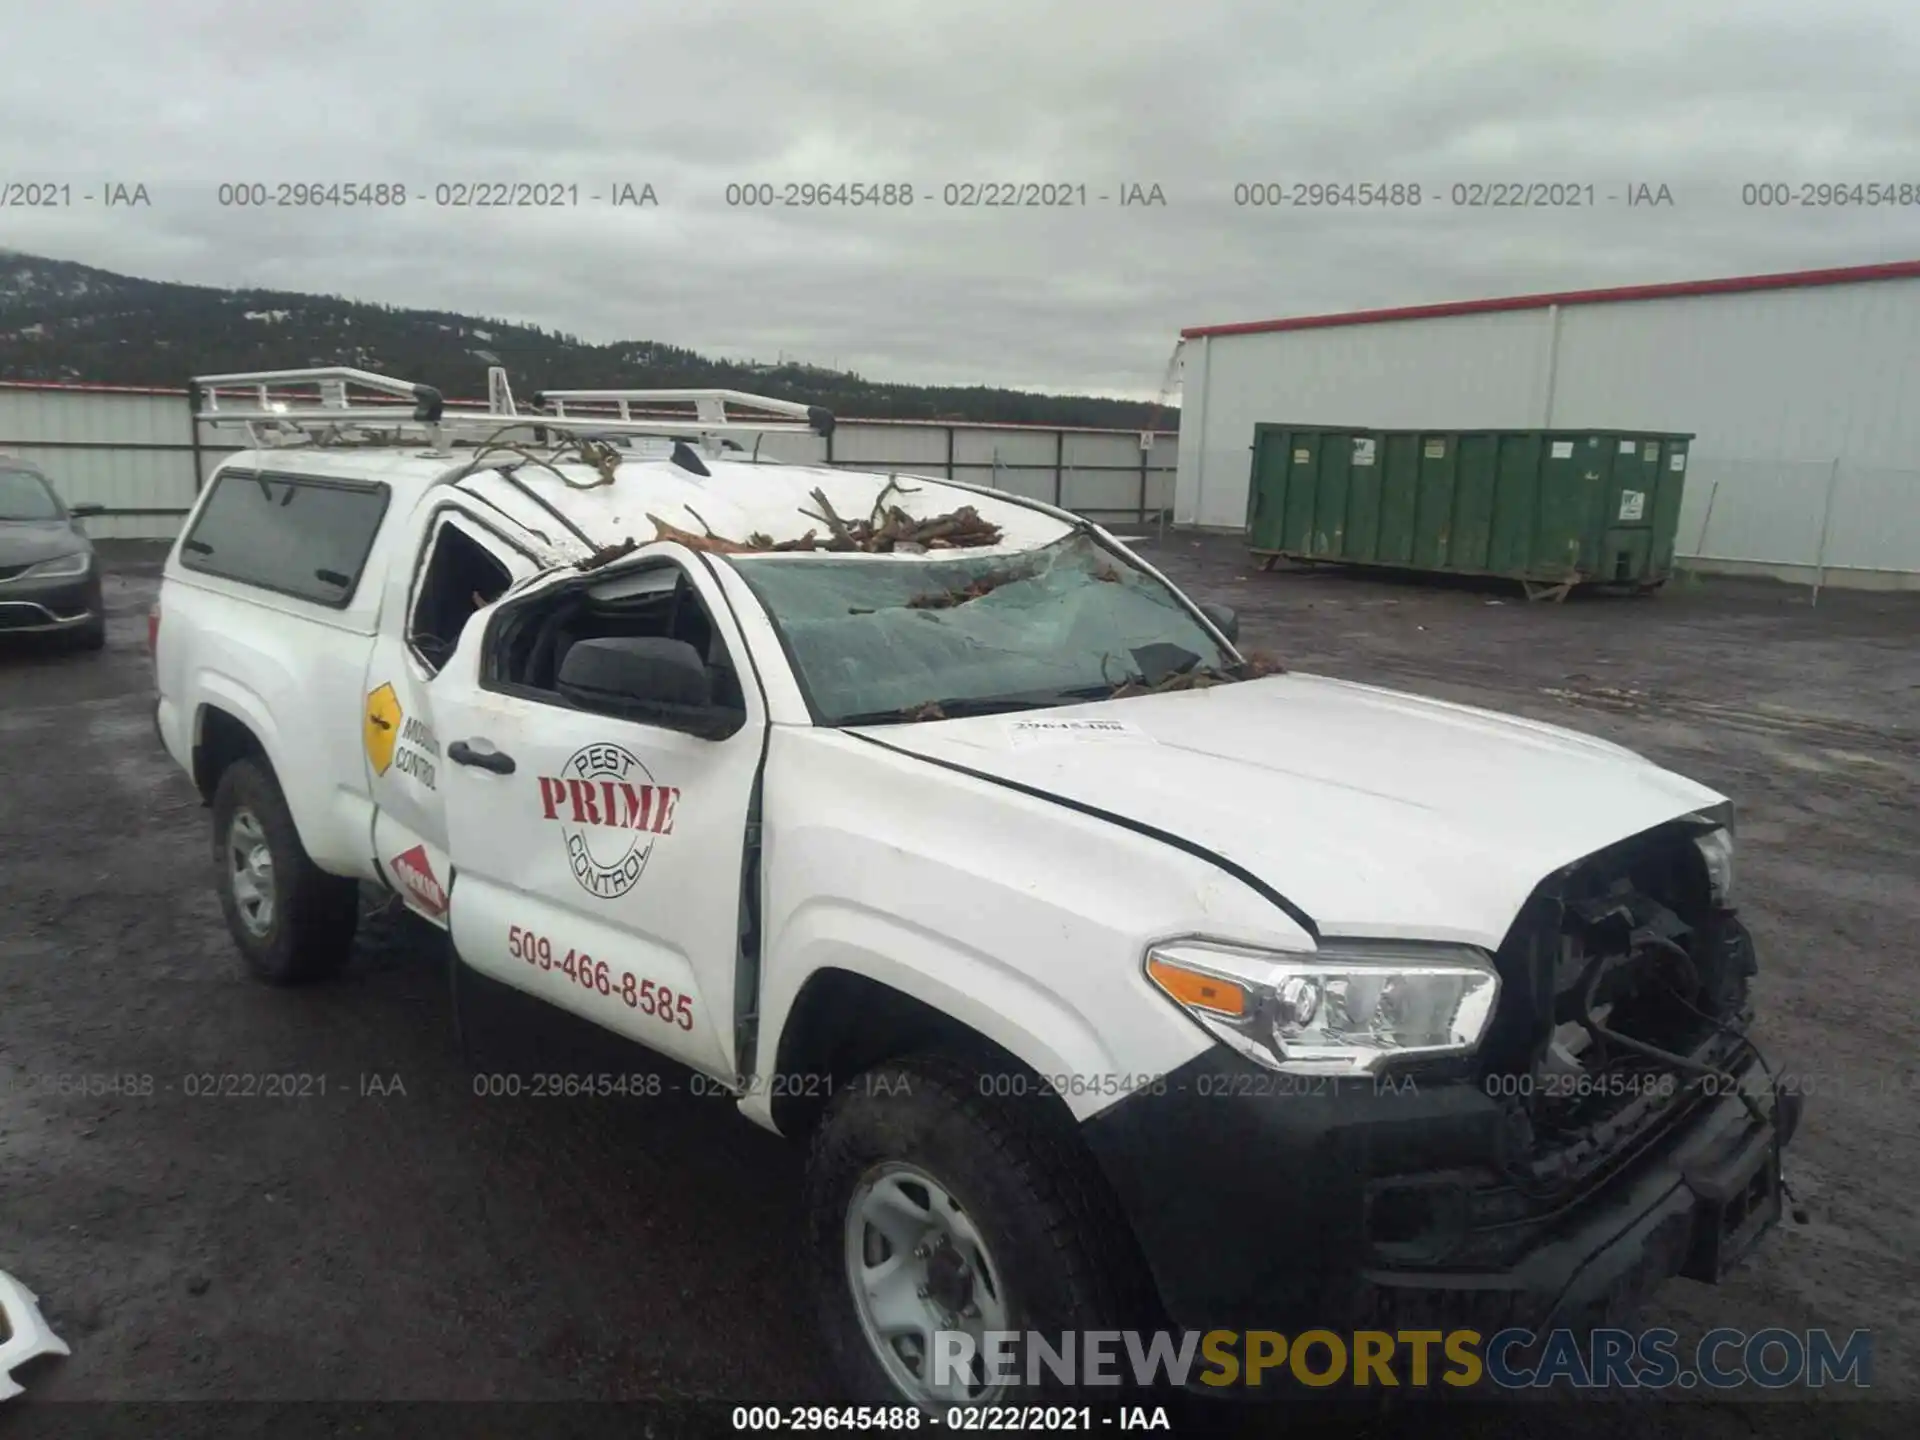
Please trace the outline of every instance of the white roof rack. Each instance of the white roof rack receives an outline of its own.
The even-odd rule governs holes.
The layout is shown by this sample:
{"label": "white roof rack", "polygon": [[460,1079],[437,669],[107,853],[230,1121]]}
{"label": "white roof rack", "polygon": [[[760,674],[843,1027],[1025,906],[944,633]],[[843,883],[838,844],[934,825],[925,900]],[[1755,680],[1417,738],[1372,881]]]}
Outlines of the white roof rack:
{"label": "white roof rack", "polygon": [[[563,390],[534,395],[530,412],[516,408],[503,367],[490,368],[487,409],[449,409],[438,389],[345,366],[195,376],[191,383],[196,415],[208,424],[245,426],[251,444],[264,445],[367,438],[370,431],[423,431],[435,450],[445,450],[453,439],[489,439],[514,430],[549,431],[600,438],[634,436],[691,439],[714,451],[726,439],[776,433],[830,435],[834,418],[826,409],[732,390]],[[636,407],[692,406],[693,415],[635,414]],[[728,405],[788,418],[767,420],[729,416]]]}

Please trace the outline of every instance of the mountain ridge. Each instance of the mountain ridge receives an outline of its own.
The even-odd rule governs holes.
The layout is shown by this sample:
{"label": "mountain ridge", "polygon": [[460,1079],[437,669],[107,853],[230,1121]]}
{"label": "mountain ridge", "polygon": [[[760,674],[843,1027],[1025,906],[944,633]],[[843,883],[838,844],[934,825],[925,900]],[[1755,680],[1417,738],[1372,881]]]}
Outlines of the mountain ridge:
{"label": "mountain ridge", "polygon": [[342,364],[405,377],[456,397],[482,397],[487,365],[505,364],[517,393],[570,388],[729,388],[820,405],[846,417],[1121,428],[1177,428],[1178,408],[1094,396],[1054,395],[990,386],[927,386],[874,381],[857,374],[794,362],[766,365],[713,359],[690,349],[643,340],[591,345],[570,334],[523,322],[252,287],[235,289],[151,280],[0,247],[0,380],[183,387],[190,375]]}

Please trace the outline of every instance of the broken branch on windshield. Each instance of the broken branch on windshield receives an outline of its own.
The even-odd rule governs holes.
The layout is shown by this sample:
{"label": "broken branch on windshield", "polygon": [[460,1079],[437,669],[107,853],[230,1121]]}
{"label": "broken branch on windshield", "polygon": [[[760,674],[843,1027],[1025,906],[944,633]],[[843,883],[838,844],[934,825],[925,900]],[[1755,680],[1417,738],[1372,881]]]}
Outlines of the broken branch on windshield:
{"label": "broken branch on windshield", "polygon": [[966,584],[946,590],[913,596],[905,602],[906,608],[921,609],[939,609],[950,608],[985,596],[1004,585],[1030,578],[1029,570],[1006,569],[997,573],[979,576]]}
{"label": "broken branch on windshield", "polygon": [[648,512],[647,518],[656,528],[655,540],[675,542],[694,550],[725,554],[743,553],[757,548],[748,543],[734,541],[712,534],[700,535],[673,525]]}
{"label": "broken branch on windshield", "polygon": [[821,514],[804,510],[800,512],[810,518],[818,519],[827,525],[837,548],[852,548],[853,542],[847,522],[835,512],[824,491],[817,487],[810,492],[811,496],[820,507]]}
{"label": "broken branch on windshield", "polygon": [[[740,541],[717,534],[703,517],[689,508],[688,513],[706,532],[702,535],[673,524],[649,512],[646,517],[655,529],[654,541],[672,541],[694,550],[723,554],[807,552],[920,552],[933,549],[974,548],[999,543],[1002,528],[982,518],[972,506],[963,506],[946,514],[916,519],[898,506],[882,506],[888,492],[916,493],[890,479],[879,495],[869,519],[849,521],[837,513],[821,488],[810,492],[820,511],[799,510],[802,516],[820,521],[829,531],[824,540],[811,528],[797,538],[777,541],[765,533],[755,532]],[[630,537],[625,541],[596,550],[578,568],[596,569],[633,551],[640,544]]]}
{"label": "broken branch on windshield", "polygon": [[827,525],[833,538],[822,548],[832,551],[854,550],[885,554],[898,548],[971,548],[996,544],[1001,539],[1001,527],[983,519],[973,506],[963,506],[947,514],[916,519],[899,506],[883,506],[889,489],[911,494],[891,479],[876,500],[872,513],[866,520],[848,520],[836,513],[824,491],[816,487],[810,494],[819,510],[800,512]]}
{"label": "broken branch on windshield", "polygon": [[889,475],[886,484],[877,495],[870,513],[868,523],[870,527],[878,527],[885,508],[885,502],[888,495],[895,492],[902,494],[918,493],[917,489],[913,489],[900,485],[896,475]]}
{"label": "broken branch on windshield", "polygon": [[600,568],[638,549],[638,543],[630,536],[623,541],[600,547],[579,563],[578,568],[583,571],[589,571]]}
{"label": "broken branch on windshield", "polygon": [[1255,652],[1245,656],[1242,663],[1222,670],[1196,666],[1173,673],[1150,685],[1139,679],[1130,679],[1116,687],[1109,698],[1118,699],[1142,695],[1201,689],[1282,673],[1284,668],[1277,659],[1263,652]]}
{"label": "broken branch on windshield", "polygon": [[1114,690],[1109,698],[1116,699],[1177,691],[1209,688],[1220,683],[1231,683],[1235,677],[1198,667],[1177,672],[1149,685],[1135,678],[1124,682]]}

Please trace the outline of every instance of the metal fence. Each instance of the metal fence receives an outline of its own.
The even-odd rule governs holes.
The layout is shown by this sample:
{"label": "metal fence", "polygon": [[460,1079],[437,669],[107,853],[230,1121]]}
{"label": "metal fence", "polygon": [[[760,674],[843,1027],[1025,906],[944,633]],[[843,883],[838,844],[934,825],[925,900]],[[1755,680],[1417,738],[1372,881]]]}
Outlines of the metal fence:
{"label": "metal fence", "polygon": [[[1812,585],[1920,587],[1920,471],[1848,462],[1723,459],[1694,450],[1675,547],[1683,565],[1699,570],[1761,573]],[[795,464],[819,464],[957,479],[1055,503],[1112,527],[1157,525],[1173,504],[1177,435],[1157,431],[1146,448],[1139,432],[935,422],[848,420],[829,438],[775,434],[763,442],[762,455]],[[239,447],[237,431],[193,424],[185,391],[0,383],[0,451],[26,457],[53,477],[68,501],[104,504],[108,513],[87,523],[100,538],[171,538],[212,468]]]}
{"label": "metal fence", "polygon": [[[786,463],[824,465],[956,479],[1048,501],[1109,526],[1144,526],[1159,523],[1172,506],[1177,443],[1176,432],[1142,432],[949,422],[842,420],[831,437],[780,435],[766,437],[760,454]],[[101,538],[171,538],[201,486],[221,460],[241,447],[243,432],[194,423],[185,391],[0,383],[0,453],[17,454],[47,472],[70,503],[101,503],[107,514],[88,522],[89,532]]]}
{"label": "metal fence", "polygon": [[229,434],[208,445],[211,433],[197,437],[184,391],[0,384],[0,452],[20,456],[47,472],[68,503],[95,503],[107,506],[107,514],[88,523],[89,533],[101,538],[171,537],[205,477],[233,442]]}
{"label": "metal fence", "polygon": [[1676,537],[1676,554],[1683,567],[1703,572],[1759,573],[1814,586],[1920,589],[1920,471],[1862,464],[1840,459],[1825,461],[1739,460],[1700,455],[1697,451],[1690,457],[1686,491]]}

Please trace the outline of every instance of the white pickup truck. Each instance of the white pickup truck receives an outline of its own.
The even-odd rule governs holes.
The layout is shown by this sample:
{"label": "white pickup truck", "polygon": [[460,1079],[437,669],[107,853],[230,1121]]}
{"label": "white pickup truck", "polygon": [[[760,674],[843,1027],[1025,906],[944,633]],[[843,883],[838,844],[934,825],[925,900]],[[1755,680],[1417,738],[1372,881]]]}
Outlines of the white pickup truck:
{"label": "white pickup truck", "polygon": [[[749,461],[743,436],[832,423],[824,412],[722,392],[566,392],[517,410],[499,374],[488,413],[455,415],[431,389],[354,370],[204,377],[204,411],[254,434],[207,483],[168,560],[154,623],[158,732],[211,807],[222,905],[252,972],[276,985],[331,976],[349,957],[362,882],[382,886],[451,938],[456,964],[584,1017],[726,1086],[751,1122],[809,1142],[807,1255],[828,1346],[859,1399],[930,1404],[1011,1393],[978,1366],[943,1376],[929,1361],[940,1332],[1405,1326],[1433,1316],[1568,1325],[1671,1273],[1715,1280],[1780,1214],[1779,1154],[1797,1118],[1744,1035],[1754,949],[1732,909],[1732,816],[1725,798],[1611,744],[1542,724],[1258,664],[1238,652],[1232,612],[1195,603],[1102,528],[1039,502],[937,479]],[[684,399],[699,413],[677,422],[634,413]],[[787,417],[740,424],[727,404]]]}

